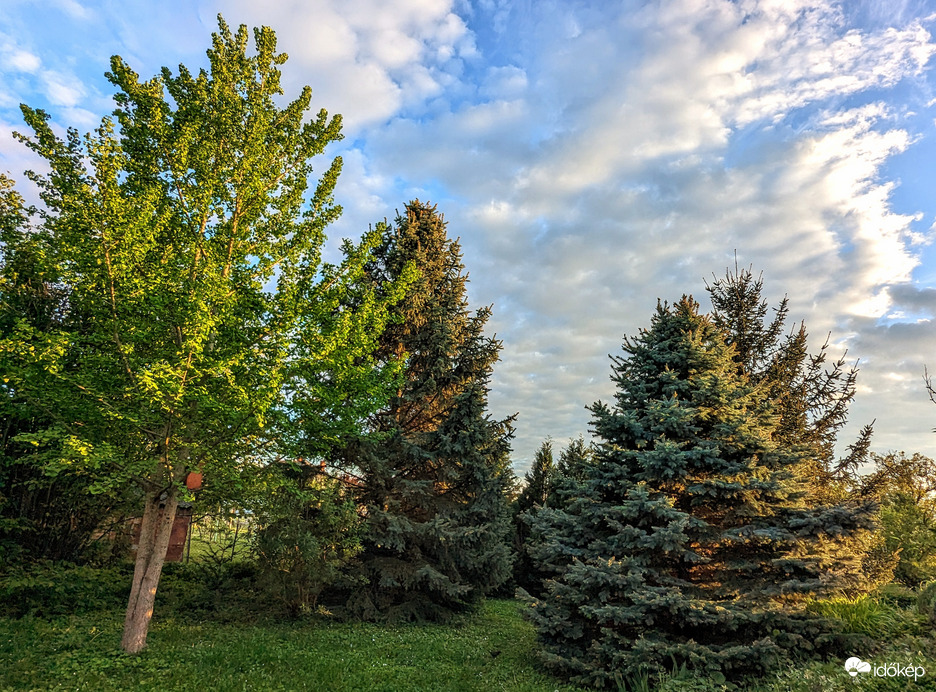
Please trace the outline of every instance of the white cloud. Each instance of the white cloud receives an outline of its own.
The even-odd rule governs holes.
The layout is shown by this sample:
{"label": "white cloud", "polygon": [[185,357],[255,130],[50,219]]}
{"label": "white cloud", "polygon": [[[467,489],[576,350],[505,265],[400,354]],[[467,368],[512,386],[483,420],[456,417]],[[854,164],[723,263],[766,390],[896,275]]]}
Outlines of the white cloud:
{"label": "white cloud", "polygon": [[13,49],[3,54],[2,61],[4,67],[21,72],[34,73],[41,67],[41,61],[39,57],[28,51],[14,47]]}
{"label": "white cloud", "polygon": [[300,82],[312,84],[316,104],[343,115],[347,131],[354,132],[363,126],[380,123],[407,107],[418,105],[441,93],[461,60],[471,58],[477,53],[472,36],[449,0],[415,0],[407,1],[362,0],[352,3],[329,0],[259,6],[246,0],[225,3],[224,14],[249,23],[270,25],[276,28],[279,47],[290,55],[286,76],[287,88],[296,88]]}
{"label": "white cloud", "polygon": [[84,20],[92,17],[94,13],[80,3],[75,0],[54,0],[53,4],[59,7],[65,13],[71,17],[80,20]]}
{"label": "white cloud", "polygon": [[479,92],[482,97],[488,100],[508,100],[524,96],[529,86],[526,73],[522,68],[515,66],[506,66],[502,67],[490,67],[487,71],[484,82],[480,86]]}
{"label": "white cloud", "polygon": [[[796,319],[805,319],[818,344],[829,330],[855,353],[861,332],[851,328],[889,313],[893,286],[906,285],[919,261],[913,252],[915,215],[895,213],[890,204],[895,183],[882,177],[886,162],[912,145],[910,134],[895,125],[889,109],[876,102],[843,108],[846,99],[919,75],[935,49],[927,32],[915,21],[901,29],[870,31],[847,27],[838,9],[810,3],[707,2],[672,2],[610,17],[582,16],[576,37],[557,35],[554,24],[529,40],[539,51],[515,70],[524,77],[507,95],[496,88],[500,74],[491,69],[479,93],[488,103],[464,105],[427,123],[398,119],[375,139],[373,150],[385,167],[409,178],[430,177],[442,180],[466,202],[449,213],[454,233],[462,236],[478,302],[495,302],[494,328],[505,342],[503,361],[496,370],[491,402],[498,416],[520,411],[516,449],[528,459],[544,435],[573,436],[587,427],[586,404],[611,394],[606,354],[618,352],[621,336],[646,324],[658,297],[672,300],[689,291],[704,301],[703,278],[730,265],[735,248],[742,262],[765,270],[773,302],[789,291]],[[893,381],[869,372],[868,385],[876,392]],[[857,407],[855,420],[863,420],[868,408]]]}
{"label": "white cloud", "polygon": [[41,77],[43,85],[43,91],[51,104],[70,108],[78,105],[85,95],[86,91],[81,81],[71,76],[50,70],[42,72]]}

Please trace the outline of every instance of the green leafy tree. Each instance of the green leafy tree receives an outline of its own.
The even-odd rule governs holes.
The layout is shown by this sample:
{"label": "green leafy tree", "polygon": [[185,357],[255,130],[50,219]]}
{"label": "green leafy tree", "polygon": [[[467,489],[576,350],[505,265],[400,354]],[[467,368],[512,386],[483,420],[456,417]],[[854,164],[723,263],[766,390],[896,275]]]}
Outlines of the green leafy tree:
{"label": "green leafy tree", "polygon": [[[221,18],[208,55],[211,66],[195,75],[183,66],[142,82],[120,57],[113,57],[108,78],[118,89],[115,114],[88,136],[69,129],[64,141],[55,135],[44,112],[22,107],[34,135],[18,137],[50,166],[48,175],[34,175],[46,207],[38,234],[23,236],[42,244],[36,257],[68,292],[68,312],[86,319],[76,331],[19,320],[0,342],[0,367],[16,395],[44,412],[50,423],[45,429],[18,435],[18,440],[55,453],[42,459],[46,475],[75,469],[91,480],[89,491],[103,494],[134,485],[144,494],[142,528],[121,647],[132,653],[143,648],[171,528],[187,472],[203,470],[209,487],[239,493],[242,460],[255,454],[259,439],[302,438],[292,425],[321,442],[357,425],[361,408],[342,405],[347,393],[333,391],[361,377],[373,387],[373,339],[382,329],[390,287],[383,298],[362,290],[359,283],[369,248],[379,239],[372,233],[336,267],[321,263],[325,226],[340,214],[331,197],[342,161],[335,159],[308,195],[311,159],[340,137],[340,119],[322,111],[307,121],[311,89],[281,108],[280,68],[287,56],[277,53],[274,32],[266,27],[254,31],[255,55],[248,55],[248,30],[243,25],[233,34]],[[366,401],[379,407],[382,392],[374,387]],[[341,308],[349,298],[356,309]]]}
{"label": "green leafy tree", "polygon": [[501,345],[482,333],[491,310],[487,307],[471,313],[466,302],[466,278],[458,242],[447,238],[445,222],[434,206],[412,201],[392,227],[387,227],[369,272],[377,286],[395,283],[406,268],[415,265],[419,276],[393,310],[396,320],[382,334],[377,355],[384,360],[405,359],[404,380],[386,407],[373,417],[372,427],[380,437],[349,446],[342,461],[359,478],[358,500],[365,509],[366,525],[358,573],[367,583],[348,600],[352,611],[365,618],[420,619],[441,618],[503,584],[510,576],[509,534],[510,518],[505,494],[514,481],[508,465],[510,420],[493,421],[487,413],[488,382]]}
{"label": "green leafy tree", "polygon": [[810,651],[823,642],[825,623],[805,615],[797,600],[843,586],[853,566],[829,559],[829,546],[869,528],[868,516],[842,506],[809,508],[808,455],[776,439],[777,419],[762,390],[737,371],[734,348],[725,343],[723,332],[687,297],[673,306],[659,305],[649,328],[624,343],[624,356],[613,358],[614,406],[598,402],[592,406],[594,432],[600,441],[593,463],[585,466],[582,480],[559,486],[559,508],[540,509],[533,522],[534,556],[551,575],[542,598],[532,599],[530,613],[544,648],[543,657],[548,666],[578,682],[613,687],[624,678],[660,671],[673,664],[730,675],[766,669],[786,650]]}
{"label": "green leafy tree", "polygon": [[884,555],[896,555],[893,576],[897,581],[916,588],[920,583],[936,578],[936,461],[919,453],[908,455],[903,452],[893,452],[884,455],[870,454],[876,470],[863,479],[862,492],[880,500],[880,532]]}
{"label": "green leafy tree", "polygon": [[[60,444],[39,449],[18,437],[46,430],[55,423],[43,408],[24,398],[6,378],[0,384],[0,543],[0,561],[42,559],[75,561],[85,559],[96,535],[123,522],[136,495],[132,491],[114,495],[91,494],[87,491],[93,480],[69,469],[53,474],[44,473],[44,468],[65,453]],[[11,334],[20,319],[36,330],[80,331],[87,320],[69,309],[68,292],[43,260],[44,235],[29,226],[30,214],[8,177],[0,175],[0,334]]]}

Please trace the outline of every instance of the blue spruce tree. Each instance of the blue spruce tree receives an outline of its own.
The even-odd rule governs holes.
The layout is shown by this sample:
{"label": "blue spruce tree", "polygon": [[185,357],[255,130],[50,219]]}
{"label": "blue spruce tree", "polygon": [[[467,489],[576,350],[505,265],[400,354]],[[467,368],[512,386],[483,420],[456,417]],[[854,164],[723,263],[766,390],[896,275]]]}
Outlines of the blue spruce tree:
{"label": "blue spruce tree", "polygon": [[543,594],[530,600],[530,614],[539,635],[545,662],[556,672],[581,683],[613,688],[623,679],[664,670],[675,664],[732,676],[768,669],[786,650],[813,651],[831,640],[828,623],[805,615],[802,600],[836,588],[849,576],[836,565],[832,548],[871,527],[868,515],[845,506],[810,507],[809,448],[783,443],[777,432],[778,419],[761,390],[739,371],[725,336],[689,297],[672,306],[659,305],[648,329],[624,343],[624,357],[613,357],[614,404],[593,404],[593,430],[600,443],[591,463],[583,467],[582,478],[558,484],[556,507],[539,510],[533,522],[531,551],[540,568],[551,573]]}

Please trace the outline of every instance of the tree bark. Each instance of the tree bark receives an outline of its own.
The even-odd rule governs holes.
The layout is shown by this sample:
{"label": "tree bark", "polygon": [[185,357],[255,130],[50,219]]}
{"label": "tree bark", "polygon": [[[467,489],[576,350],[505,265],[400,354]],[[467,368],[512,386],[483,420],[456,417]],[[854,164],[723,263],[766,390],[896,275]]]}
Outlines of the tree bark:
{"label": "tree bark", "polygon": [[164,493],[147,491],[130,597],[127,608],[121,646],[126,653],[137,653],[145,647],[148,628],[152,616],[156,591],[165,559],[178,503],[176,490],[173,485]]}

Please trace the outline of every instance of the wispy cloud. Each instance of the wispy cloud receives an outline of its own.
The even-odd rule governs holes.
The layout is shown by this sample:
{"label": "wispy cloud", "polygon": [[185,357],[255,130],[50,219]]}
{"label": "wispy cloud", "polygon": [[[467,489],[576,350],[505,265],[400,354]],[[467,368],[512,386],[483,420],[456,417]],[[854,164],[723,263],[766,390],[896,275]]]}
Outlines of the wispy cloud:
{"label": "wispy cloud", "polygon": [[0,59],[4,68],[19,72],[34,73],[38,70],[41,65],[41,61],[38,56],[25,50],[10,46],[0,54]]}
{"label": "wispy cloud", "polygon": [[80,103],[85,95],[85,89],[80,81],[58,72],[52,71],[44,71],[41,76],[44,92],[50,103],[56,106],[73,107]]}
{"label": "wispy cloud", "polygon": [[[483,285],[474,289],[483,302],[497,302],[496,328],[506,344],[492,399],[500,412],[521,411],[518,448],[528,455],[546,432],[569,437],[588,425],[584,405],[609,394],[606,353],[617,352],[621,334],[632,333],[647,320],[657,297],[676,299],[681,292],[702,293],[702,278],[727,265],[733,251],[765,271],[774,292],[789,291],[797,316],[807,318],[815,335],[848,328],[850,316],[883,316],[891,303],[887,287],[907,282],[919,260],[912,249],[914,214],[896,214],[889,205],[894,183],[881,178],[885,162],[911,145],[908,133],[894,125],[887,108],[873,101],[857,108],[845,105],[861,93],[888,88],[921,71],[935,48],[920,23],[872,32],[849,27],[836,7],[785,3],[676,2],[613,15],[586,14],[575,22],[575,35],[559,36],[549,27],[530,68],[509,97],[491,93],[483,103],[469,103],[424,123],[400,117],[374,139],[373,150],[388,169],[440,178],[465,202],[454,231],[465,236]],[[859,405],[854,418],[869,417]]]}

